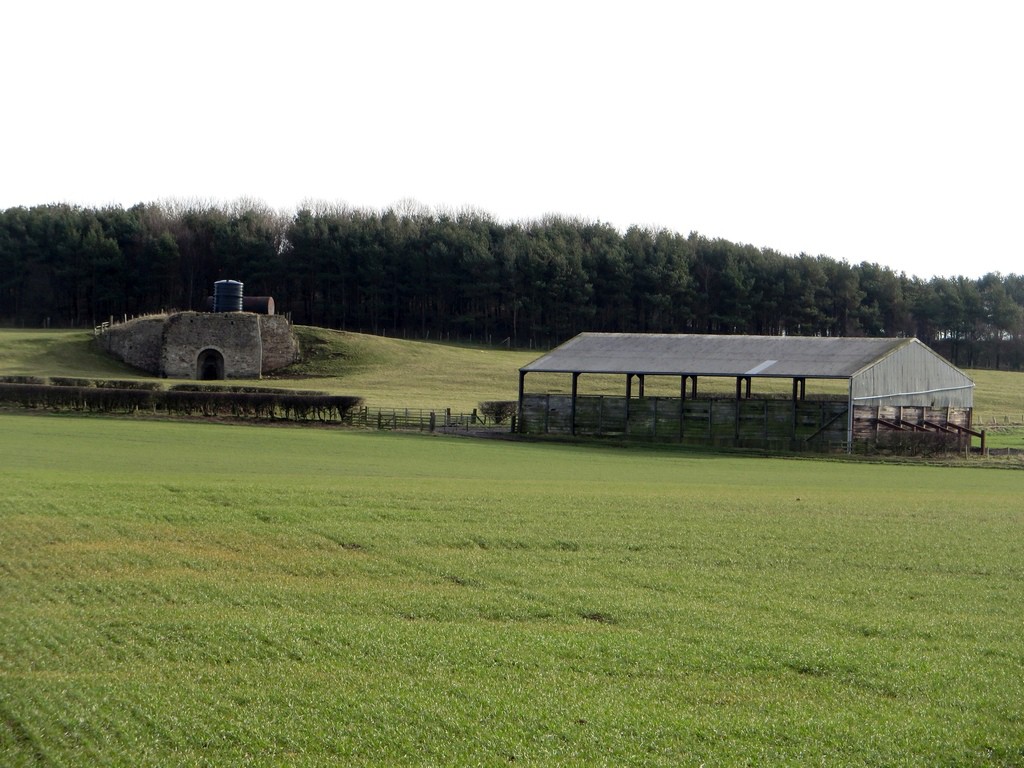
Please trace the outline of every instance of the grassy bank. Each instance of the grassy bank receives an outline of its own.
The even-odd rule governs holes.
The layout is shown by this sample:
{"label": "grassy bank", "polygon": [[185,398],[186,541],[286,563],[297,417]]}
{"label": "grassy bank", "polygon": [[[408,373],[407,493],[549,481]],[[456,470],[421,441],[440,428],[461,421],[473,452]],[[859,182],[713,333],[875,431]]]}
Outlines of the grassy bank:
{"label": "grassy bank", "polygon": [[323,430],[0,415],[0,461],[5,469],[0,518],[0,760],[5,765],[68,764],[148,765],[633,764],[1013,765],[1024,761],[1024,665],[1018,626],[1024,607],[1019,476],[1016,472],[707,456],[650,450],[514,444]]}

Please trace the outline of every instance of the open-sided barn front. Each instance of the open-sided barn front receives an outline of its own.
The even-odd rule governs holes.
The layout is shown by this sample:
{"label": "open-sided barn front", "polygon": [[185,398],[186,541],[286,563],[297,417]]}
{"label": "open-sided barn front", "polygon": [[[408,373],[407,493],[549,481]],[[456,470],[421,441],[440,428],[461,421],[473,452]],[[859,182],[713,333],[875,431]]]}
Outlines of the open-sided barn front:
{"label": "open-sided barn front", "polygon": [[[900,449],[926,445],[963,450],[978,433],[972,430],[973,381],[917,339],[793,337],[583,333],[520,369],[518,428],[521,433],[587,436],[614,436],[721,446],[758,447],[787,450],[851,450],[856,444],[889,446]],[[569,391],[530,392],[530,374],[566,374]],[[587,394],[587,377],[622,376],[622,394]],[[754,382],[769,379],[792,381],[784,395],[758,396]],[[651,377],[668,377],[679,384],[671,395],[647,396],[646,389]],[[807,381],[828,380],[840,383],[829,394],[807,394]],[[701,384],[709,378],[731,382],[726,395],[718,385],[714,394],[702,392]]]}

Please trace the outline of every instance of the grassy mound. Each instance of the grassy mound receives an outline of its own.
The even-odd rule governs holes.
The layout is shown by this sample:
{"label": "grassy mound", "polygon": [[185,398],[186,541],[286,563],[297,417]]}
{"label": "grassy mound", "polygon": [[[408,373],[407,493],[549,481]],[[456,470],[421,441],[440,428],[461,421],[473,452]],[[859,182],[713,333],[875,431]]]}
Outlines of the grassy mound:
{"label": "grassy mound", "polygon": [[368,407],[471,410],[484,400],[515,400],[518,392],[518,369],[536,357],[537,353],[394,339],[346,332],[300,326],[295,328],[300,340],[303,360],[274,375],[271,380],[282,386],[309,386],[312,378],[317,389],[355,394],[363,397]]}

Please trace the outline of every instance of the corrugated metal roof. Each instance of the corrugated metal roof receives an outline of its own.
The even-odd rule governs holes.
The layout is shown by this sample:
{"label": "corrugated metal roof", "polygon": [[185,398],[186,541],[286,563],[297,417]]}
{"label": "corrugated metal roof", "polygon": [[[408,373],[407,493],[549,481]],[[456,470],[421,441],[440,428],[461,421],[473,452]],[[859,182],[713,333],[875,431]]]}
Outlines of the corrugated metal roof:
{"label": "corrugated metal roof", "polygon": [[849,338],[703,335],[684,334],[582,333],[520,369],[524,372],[559,372],[563,373],[734,376],[829,378],[849,378],[862,369],[881,359],[904,344],[919,343],[916,339],[896,338]]}

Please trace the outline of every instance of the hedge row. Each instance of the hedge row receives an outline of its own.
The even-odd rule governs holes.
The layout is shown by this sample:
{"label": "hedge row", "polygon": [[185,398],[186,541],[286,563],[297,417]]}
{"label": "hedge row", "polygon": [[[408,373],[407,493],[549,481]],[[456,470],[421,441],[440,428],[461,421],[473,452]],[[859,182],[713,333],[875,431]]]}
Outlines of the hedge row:
{"label": "hedge row", "polygon": [[250,392],[141,389],[20,383],[0,383],[0,403],[24,407],[104,413],[130,413],[145,410],[176,415],[228,416],[237,418],[276,419],[303,421],[337,422],[343,420],[348,412],[362,403],[360,397],[328,395],[321,393],[298,393],[275,391]]}
{"label": "hedge row", "polygon": [[[282,393],[281,389],[240,385],[211,385],[191,383],[169,385],[168,390],[188,392],[229,392],[255,394],[269,394],[273,395]],[[287,394],[298,394],[312,396],[326,394],[320,391],[300,390],[288,390]]]}
{"label": "hedge row", "polygon": [[518,407],[518,401],[483,401],[478,404],[480,412],[485,416],[491,419],[494,423],[499,425],[503,424],[506,420],[510,420],[512,416],[516,414]]}

